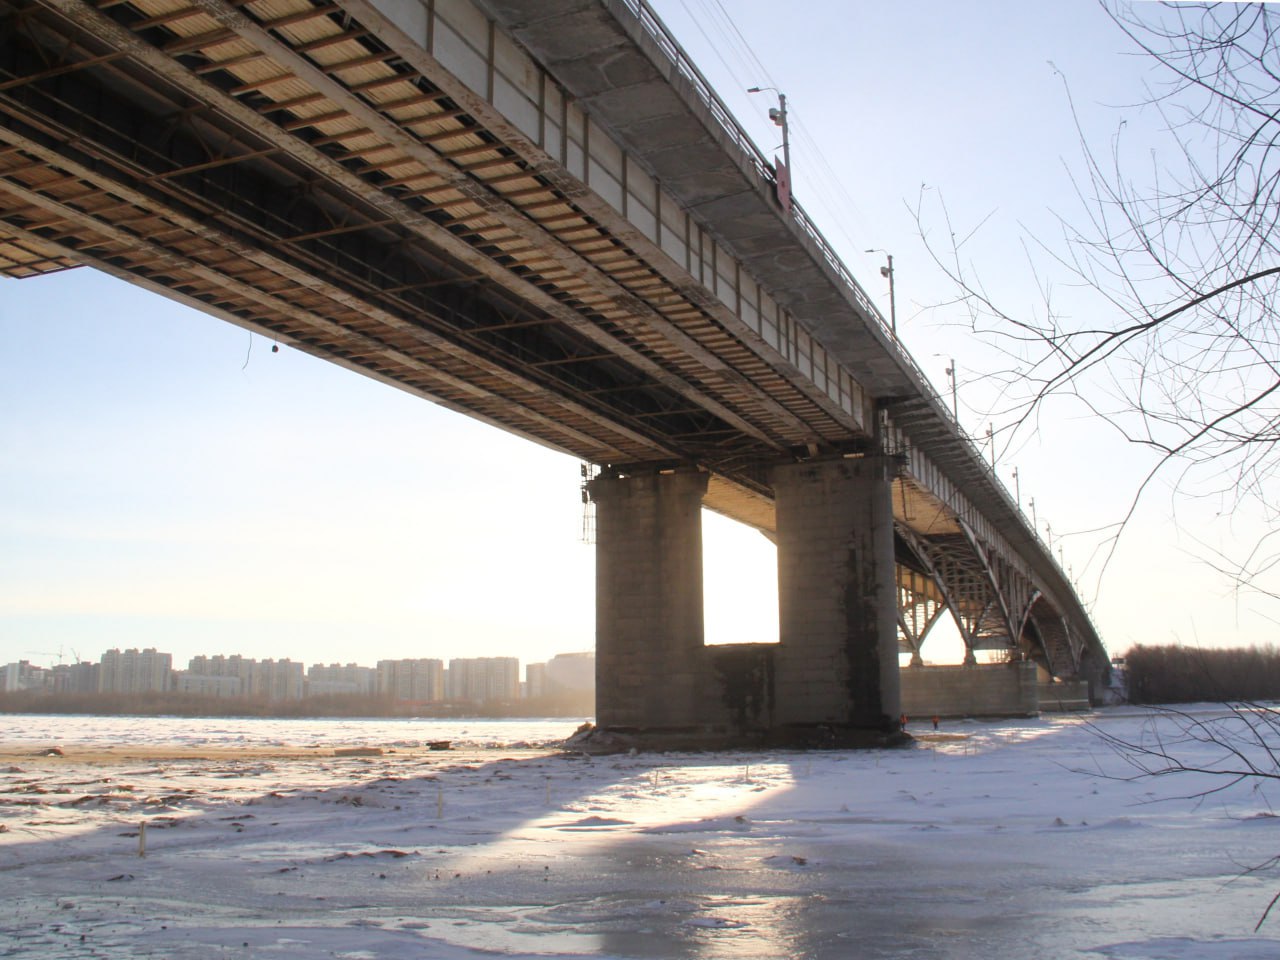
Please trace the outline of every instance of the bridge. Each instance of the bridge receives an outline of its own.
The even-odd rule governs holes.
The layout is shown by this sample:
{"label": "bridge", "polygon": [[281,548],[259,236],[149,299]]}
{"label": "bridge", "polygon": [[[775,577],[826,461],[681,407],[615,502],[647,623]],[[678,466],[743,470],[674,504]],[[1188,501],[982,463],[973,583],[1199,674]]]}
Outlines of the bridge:
{"label": "bridge", "polygon": [[[87,264],[289,345],[590,463],[588,491],[597,512],[598,723],[608,729],[766,739],[872,736],[891,728],[900,708],[899,650],[919,662],[922,642],[945,613],[956,622],[968,655],[995,649],[1051,678],[1102,681],[1107,655],[1070,582],[867,296],[790,193],[787,170],[761,153],[643,0],[0,0],[0,271],[21,278]],[[780,643],[705,647],[702,634],[700,510],[704,506],[761,530],[778,545]]]}

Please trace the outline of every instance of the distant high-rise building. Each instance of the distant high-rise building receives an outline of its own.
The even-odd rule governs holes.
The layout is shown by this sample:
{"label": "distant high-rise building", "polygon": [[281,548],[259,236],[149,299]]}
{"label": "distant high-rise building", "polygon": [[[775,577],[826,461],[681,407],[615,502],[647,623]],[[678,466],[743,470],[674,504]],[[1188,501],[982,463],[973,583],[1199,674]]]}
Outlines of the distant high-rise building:
{"label": "distant high-rise building", "polygon": [[262,679],[262,687],[268,700],[297,700],[303,698],[304,684],[304,665],[286,658],[279,660],[268,659],[259,662],[258,666]]}
{"label": "distant high-rise building", "polygon": [[242,696],[256,699],[277,700],[295,700],[303,697],[303,664],[286,658],[279,660],[268,659],[261,661],[236,655],[230,656],[217,655],[212,657],[198,656],[188,662],[187,678],[234,678],[238,681],[238,691],[232,694],[233,685],[224,683],[205,683],[192,679],[184,682],[191,693],[202,691],[216,696]]}
{"label": "distant high-rise building", "polygon": [[255,660],[249,659],[236,655],[229,657],[222,655],[208,656],[200,655],[189,660],[187,673],[192,676],[234,678],[239,681],[239,690],[236,695],[251,696],[253,687]]}
{"label": "distant high-rise building", "polygon": [[335,663],[330,665],[316,664],[310,667],[307,674],[306,691],[308,696],[341,695],[371,696],[377,691],[377,670],[352,663],[341,665]]}
{"label": "distant high-rise building", "polygon": [[590,693],[595,691],[595,653],[587,652],[559,654],[553,657],[546,665],[546,692],[550,695],[565,693]]}
{"label": "distant high-rise building", "polygon": [[27,659],[4,665],[0,672],[0,688],[3,692],[42,691],[51,686],[52,680],[51,670],[33,665]]}
{"label": "distant high-rise building", "polygon": [[223,698],[236,698],[242,696],[242,686],[240,677],[194,673],[187,671],[178,673],[177,684],[178,692],[190,695]]}
{"label": "distant high-rise building", "polygon": [[88,662],[77,662],[73,664],[60,664],[52,668],[53,691],[60,693],[77,693],[94,692],[98,690],[98,676],[101,665]]}
{"label": "distant high-rise building", "polygon": [[446,688],[447,698],[452,701],[480,703],[518,700],[520,692],[519,671],[519,659],[513,657],[458,658],[450,660],[446,678]]}
{"label": "distant high-rise building", "polygon": [[174,685],[171,654],[158,652],[155,648],[147,648],[140,651],[133,648],[123,651],[117,648],[104,652],[99,663],[98,691],[105,693],[128,694],[148,692],[166,692],[172,690]]}
{"label": "distant high-rise building", "polygon": [[546,663],[532,663],[525,666],[525,682],[523,686],[523,696],[527,699],[537,699],[546,696]]}
{"label": "distant high-rise building", "polygon": [[435,702],[445,699],[444,666],[442,660],[430,658],[379,660],[377,666],[377,693],[396,700],[419,702]]}

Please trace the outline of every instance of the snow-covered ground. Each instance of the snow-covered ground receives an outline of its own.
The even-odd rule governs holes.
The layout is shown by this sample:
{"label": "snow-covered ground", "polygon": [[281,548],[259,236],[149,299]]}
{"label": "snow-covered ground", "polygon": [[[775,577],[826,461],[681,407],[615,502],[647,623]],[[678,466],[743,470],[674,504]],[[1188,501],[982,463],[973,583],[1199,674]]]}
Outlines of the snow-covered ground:
{"label": "snow-covered ground", "polygon": [[[589,758],[536,745],[571,732],[574,724],[521,724],[0,717],[0,956],[414,960],[474,957],[757,958],[1111,958],[1123,960],[1275,960],[1280,957],[1280,915],[1252,932],[1280,884],[1280,870],[1247,871],[1280,853],[1280,826],[1264,788],[1250,780],[1201,800],[1179,799],[1213,784],[1184,775],[1119,781],[1130,771],[1098,735],[1174,737],[1170,722],[1119,707],[1076,718],[912,726],[920,741],[899,751],[625,755]],[[1184,760],[1210,759],[1207,746],[1186,742],[1175,749]],[[453,739],[458,750],[427,751],[432,739]],[[379,755],[341,756],[350,747],[382,748]]]}

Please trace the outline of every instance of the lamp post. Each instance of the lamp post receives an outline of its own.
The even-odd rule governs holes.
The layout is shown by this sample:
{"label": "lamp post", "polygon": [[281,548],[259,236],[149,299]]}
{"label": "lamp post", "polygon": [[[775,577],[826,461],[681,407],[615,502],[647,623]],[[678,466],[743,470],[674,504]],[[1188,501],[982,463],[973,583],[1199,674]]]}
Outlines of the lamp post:
{"label": "lamp post", "polygon": [[953,419],[959,427],[958,412],[957,383],[957,374],[955,360],[952,358],[949,365],[945,370],[945,374],[950,378],[952,391],[953,409]]}
{"label": "lamp post", "polygon": [[887,259],[887,265],[880,268],[881,276],[888,279],[889,287],[891,332],[896,340],[896,306],[894,280],[893,255],[882,249],[875,248],[864,251],[868,253],[880,252],[885,254]]}
{"label": "lamp post", "polygon": [[1020,481],[1018,469],[1015,467],[1012,471],[1012,477],[1015,483],[1015,498],[1019,511],[1021,511],[1020,490]]}
{"label": "lamp post", "polygon": [[996,466],[996,458],[993,426],[988,424],[986,434],[990,449],[990,456],[992,468],[994,473]]}
{"label": "lamp post", "polygon": [[789,128],[787,118],[786,97],[783,93],[772,87],[757,87],[748,88],[748,93],[758,93],[767,90],[775,92],[778,97],[779,106],[775,108],[770,108],[768,114],[771,121],[781,128],[783,139],[782,143],[783,155],[783,162],[789,174],[791,167],[789,148]]}

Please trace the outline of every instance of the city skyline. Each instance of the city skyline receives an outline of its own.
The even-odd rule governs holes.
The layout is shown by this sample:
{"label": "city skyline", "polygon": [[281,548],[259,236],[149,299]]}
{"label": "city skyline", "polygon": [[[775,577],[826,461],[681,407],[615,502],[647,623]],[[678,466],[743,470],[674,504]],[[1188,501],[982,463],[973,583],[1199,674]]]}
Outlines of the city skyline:
{"label": "city skyline", "polygon": [[559,653],[545,661],[523,663],[515,656],[379,659],[370,667],[353,662],[310,665],[287,658],[253,658],[235,654],[196,655],[184,667],[177,665],[171,653],[150,647],[106,650],[97,659],[46,667],[24,660],[0,665],[0,693],[24,696],[170,696],[211,700],[296,701],[319,697],[381,698],[397,702],[493,704],[521,700],[590,697],[595,687],[594,652]]}
{"label": "city skyline", "polygon": [[[571,650],[558,652],[545,659],[527,660],[513,654],[497,654],[478,657],[449,656],[437,657],[378,657],[373,664],[364,664],[354,660],[343,662],[339,660],[325,662],[317,661],[307,665],[307,661],[261,654],[250,656],[240,653],[199,653],[186,658],[188,666],[197,661],[242,659],[247,661],[288,662],[302,664],[306,669],[357,666],[376,669],[377,663],[390,660],[438,660],[446,665],[454,660],[512,659],[524,666],[542,663],[558,657],[571,657],[594,656],[594,650]],[[154,647],[144,648],[127,648],[111,647],[98,653],[97,659],[83,657],[70,662],[63,661],[39,663],[26,657],[0,665],[4,666],[10,663],[27,662],[44,669],[51,669],[56,666],[102,663],[102,658],[111,653],[150,651],[172,656],[171,652]],[[179,662],[175,656],[173,662]]]}

